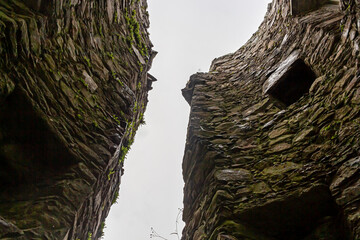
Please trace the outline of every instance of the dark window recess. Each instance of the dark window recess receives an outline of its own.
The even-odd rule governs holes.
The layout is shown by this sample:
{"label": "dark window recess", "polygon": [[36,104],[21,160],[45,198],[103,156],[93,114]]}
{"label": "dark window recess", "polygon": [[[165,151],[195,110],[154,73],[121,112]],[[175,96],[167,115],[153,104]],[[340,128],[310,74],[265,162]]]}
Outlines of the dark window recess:
{"label": "dark window recess", "polygon": [[327,186],[319,184],[303,191],[290,194],[286,198],[270,201],[261,206],[255,207],[241,212],[236,216],[240,223],[246,223],[248,226],[258,230],[271,239],[284,240],[297,240],[312,239],[343,240],[348,239],[345,225],[341,217],[341,213],[332,196]]}
{"label": "dark window recess", "polygon": [[291,9],[292,15],[297,15],[304,14],[311,11],[316,10],[326,4],[332,4],[337,3],[340,1],[322,0],[291,0]]}
{"label": "dark window recess", "polygon": [[4,193],[20,192],[20,188],[28,188],[28,186],[40,184],[45,181],[50,181],[50,179],[55,178],[63,173],[75,163],[75,159],[68,149],[64,144],[49,127],[33,105],[23,90],[17,87],[11,95],[6,99],[4,104],[0,108],[0,199],[4,200]]}
{"label": "dark window recess", "polygon": [[309,91],[309,89],[314,81],[316,77],[315,73],[305,63],[299,56],[299,52],[294,52],[289,58],[285,60],[273,74],[268,78],[263,87],[263,93],[268,95],[273,98],[285,105],[288,106],[292,104],[298,100]]}
{"label": "dark window recess", "polygon": [[53,8],[54,4],[54,0],[21,0],[23,1],[25,5],[34,10],[41,13],[46,15],[50,14]]}

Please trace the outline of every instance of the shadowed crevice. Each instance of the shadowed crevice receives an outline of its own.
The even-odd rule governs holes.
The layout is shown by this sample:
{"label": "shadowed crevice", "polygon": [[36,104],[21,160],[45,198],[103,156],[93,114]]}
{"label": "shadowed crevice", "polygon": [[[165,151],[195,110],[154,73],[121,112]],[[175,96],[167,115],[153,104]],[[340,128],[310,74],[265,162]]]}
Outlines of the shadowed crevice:
{"label": "shadowed crevice", "polygon": [[0,110],[0,162],[1,166],[0,173],[0,185],[1,193],[11,189],[14,193],[22,185],[33,185],[41,183],[41,181],[58,176],[76,162],[69,151],[50,129],[45,119],[42,118],[33,107],[29,99],[20,88],[16,88],[12,94],[7,98]]}
{"label": "shadowed crevice", "polygon": [[238,216],[241,222],[254,228],[259,230],[263,233],[272,238],[280,240],[302,240],[318,239],[319,235],[326,234],[326,239],[331,240],[341,240],[348,239],[345,234],[343,225],[341,222],[341,214],[338,207],[334,201],[327,186],[325,185],[317,185],[308,189],[298,192],[292,194],[286,198],[279,200],[274,200],[257,207],[243,211]]}

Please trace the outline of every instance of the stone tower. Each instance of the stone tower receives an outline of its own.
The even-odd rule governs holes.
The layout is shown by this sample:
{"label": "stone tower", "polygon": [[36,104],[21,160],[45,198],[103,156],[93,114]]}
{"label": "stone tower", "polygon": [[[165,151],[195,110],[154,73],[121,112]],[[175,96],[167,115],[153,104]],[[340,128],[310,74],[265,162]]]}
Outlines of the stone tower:
{"label": "stone tower", "polygon": [[360,41],[360,1],[349,0],[333,1],[309,0],[273,0],[259,29],[244,46],[234,53],[215,59],[207,73],[197,73],[191,77],[182,93],[191,107],[186,147],[183,161],[184,191],[184,209],[183,218],[186,223],[182,240],[274,240],[303,240],[324,239],[329,240],[360,239],[360,91],[359,45]]}
{"label": "stone tower", "polygon": [[137,128],[143,121],[143,116],[147,103],[147,95],[155,78],[147,73],[155,55],[147,31],[149,24],[146,0],[0,0],[0,187],[0,239],[58,239],[71,240],[98,239],[101,235],[105,219],[112,204],[116,199],[123,169],[123,162],[132,142]]}

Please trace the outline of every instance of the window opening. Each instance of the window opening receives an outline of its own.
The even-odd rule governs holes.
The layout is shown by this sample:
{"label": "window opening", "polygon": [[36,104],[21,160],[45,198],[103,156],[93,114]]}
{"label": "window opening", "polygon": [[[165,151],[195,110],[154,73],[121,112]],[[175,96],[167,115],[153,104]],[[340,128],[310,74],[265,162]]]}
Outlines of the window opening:
{"label": "window opening", "polygon": [[292,0],[290,1],[291,7],[291,11],[292,15],[298,15],[302,14],[318,9],[324,5],[327,4],[339,4],[339,0]]}
{"label": "window opening", "polygon": [[297,50],[289,56],[286,60],[282,62],[278,68],[266,81],[263,86],[263,93],[268,95],[273,98],[285,105],[288,106],[294,103],[300,99],[304,95],[308,92],[310,88],[316,77],[315,73],[312,70],[299,56],[301,51]]}

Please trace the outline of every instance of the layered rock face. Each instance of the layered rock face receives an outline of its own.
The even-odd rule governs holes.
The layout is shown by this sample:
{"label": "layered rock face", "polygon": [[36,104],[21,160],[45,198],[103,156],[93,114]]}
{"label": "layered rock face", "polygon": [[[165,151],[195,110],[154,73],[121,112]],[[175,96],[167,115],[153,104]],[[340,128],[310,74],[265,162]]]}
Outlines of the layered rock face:
{"label": "layered rock face", "polygon": [[198,73],[192,76],[183,93],[191,108],[186,147],[183,163],[183,172],[185,184],[183,218],[186,224],[182,240],[219,240],[250,239],[254,240],[287,239],[325,239],[329,240],[360,239],[360,160],[359,156],[360,120],[360,72],[359,63],[360,1],[345,0],[337,1],[275,0],[269,6],[264,20],[259,29],[245,45],[235,52],[214,60],[208,73]]}
{"label": "layered rock face", "polygon": [[1,0],[0,5],[0,188],[0,239],[98,239],[101,235],[104,221],[112,204],[116,199],[123,169],[124,158],[133,140],[136,129],[143,121],[143,116],[147,103],[147,95],[152,83],[155,79],[147,73],[155,55],[147,31],[149,24],[146,0],[8,0]]}

